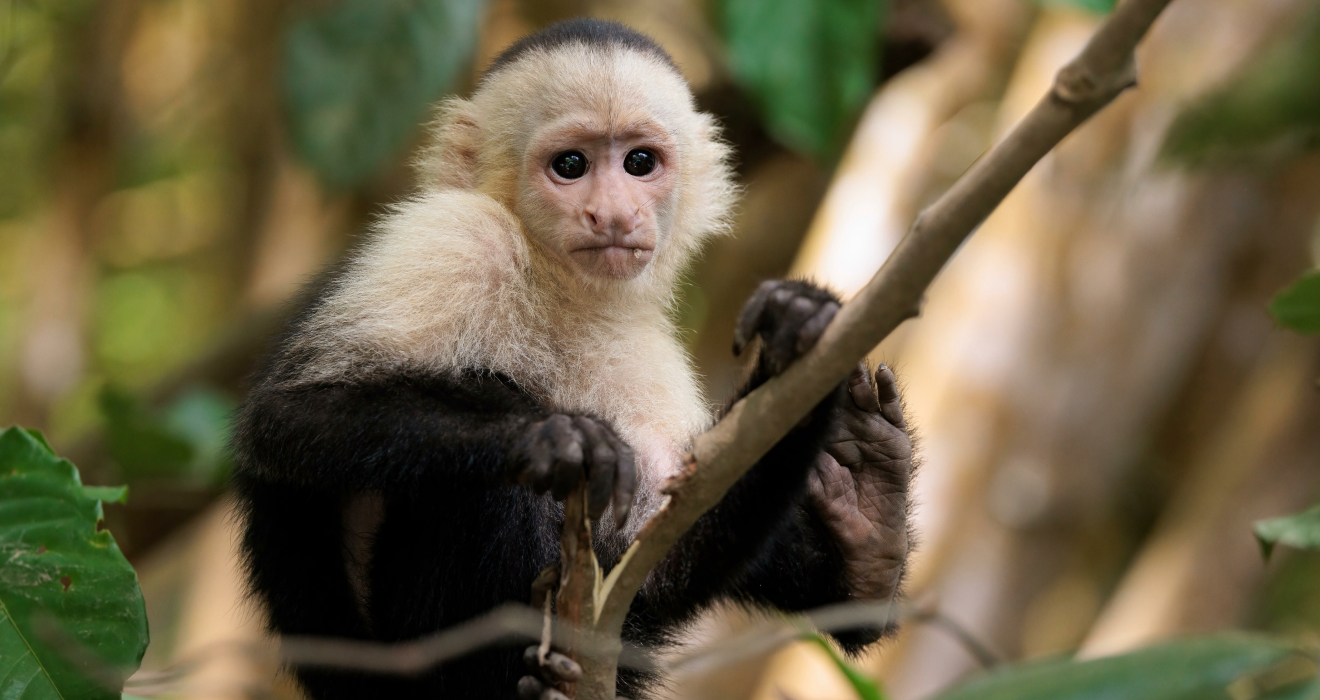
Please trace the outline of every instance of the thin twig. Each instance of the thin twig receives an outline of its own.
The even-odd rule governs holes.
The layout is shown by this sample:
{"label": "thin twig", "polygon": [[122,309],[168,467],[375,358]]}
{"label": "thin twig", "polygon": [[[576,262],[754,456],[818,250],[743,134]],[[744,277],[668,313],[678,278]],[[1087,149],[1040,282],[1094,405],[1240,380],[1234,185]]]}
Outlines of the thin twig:
{"label": "thin twig", "polygon": [[[270,643],[227,639],[202,646],[162,670],[136,672],[122,687],[136,695],[151,696],[180,692],[191,676],[209,662],[234,654],[257,660],[269,668],[281,663],[340,670],[402,675],[416,674],[444,662],[493,645],[533,637],[532,630],[547,623],[542,611],[511,603],[447,630],[407,643],[393,644],[327,637],[285,637],[277,655]],[[936,623],[948,628],[986,667],[998,662],[998,657],[953,621],[933,611],[904,606],[895,610],[889,603],[854,602],[821,607],[793,616],[775,616],[713,646],[705,646],[665,659],[659,649],[626,643],[618,665],[640,671],[679,674],[706,673],[757,656],[764,655],[801,638],[804,628],[829,633],[862,627],[887,628],[893,623],[908,620]],[[45,628],[44,642],[56,642],[62,656],[85,662],[89,653]],[[112,679],[113,669],[99,661],[87,667],[119,689]],[[555,617],[550,622],[555,639],[566,640],[568,623]],[[601,635],[589,632],[582,637],[592,652]]]}
{"label": "thin twig", "polygon": [[913,612],[911,619],[916,622],[922,622],[938,626],[951,634],[954,638],[968,653],[974,657],[982,668],[989,669],[1003,663],[1002,657],[980,640],[963,625],[936,610],[921,610]]}

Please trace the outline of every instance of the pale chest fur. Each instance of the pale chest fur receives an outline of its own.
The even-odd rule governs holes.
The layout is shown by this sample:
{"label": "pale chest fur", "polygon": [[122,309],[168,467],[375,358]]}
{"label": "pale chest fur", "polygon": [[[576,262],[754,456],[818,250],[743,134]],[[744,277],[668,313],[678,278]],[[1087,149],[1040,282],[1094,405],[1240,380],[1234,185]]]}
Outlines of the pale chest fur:
{"label": "pale chest fur", "polygon": [[[693,437],[708,427],[712,412],[703,397],[687,357],[664,318],[642,319],[597,329],[592,333],[562,338],[557,371],[539,380],[546,382],[547,398],[556,409],[568,413],[588,413],[607,420],[636,453],[642,494],[655,493],[665,478],[677,472]],[[645,511],[650,504],[638,503]]]}

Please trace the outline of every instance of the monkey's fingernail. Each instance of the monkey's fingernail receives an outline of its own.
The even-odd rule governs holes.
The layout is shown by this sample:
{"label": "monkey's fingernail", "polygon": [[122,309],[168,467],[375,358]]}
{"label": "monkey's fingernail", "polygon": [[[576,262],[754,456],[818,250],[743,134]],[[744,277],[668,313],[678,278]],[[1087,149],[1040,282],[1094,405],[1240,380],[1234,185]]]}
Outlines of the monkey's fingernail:
{"label": "monkey's fingernail", "polygon": [[543,683],[531,676],[524,676],[518,681],[517,688],[517,694],[520,700],[535,700],[539,698],[544,689]]}
{"label": "monkey's fingernail", "polygon": [[558,676],[564,679],[572,681],[580,679],[581,675],[581,669],[579,665],[567,657],[560,657],[555,660],[555,671]]}

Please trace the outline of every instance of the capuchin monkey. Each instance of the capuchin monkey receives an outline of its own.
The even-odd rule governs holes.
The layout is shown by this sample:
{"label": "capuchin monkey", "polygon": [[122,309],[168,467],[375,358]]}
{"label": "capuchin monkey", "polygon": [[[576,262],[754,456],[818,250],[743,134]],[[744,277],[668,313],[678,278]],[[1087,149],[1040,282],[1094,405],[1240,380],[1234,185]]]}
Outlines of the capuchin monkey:
{"label": "capuchin monkey", "polygon": [[[420,188],[377,221],[371,236],[317,287],[259,372],[236,420],[234,486],[242,517],[243,551],[252,588],[276,633],[396,642],[413,639],[467,621],[507,601],[526,602],[538,573],[558,560],[564,497],[585,483],[597,554],[606,569],[617,562],[644,522],[662,505],[660,489],[714,418],[672,320],[676,279],[706,239],[726,230],[735,192],[726,148],[710,115],[700,113],[675,63],[653,40],[615,23],[574,19],[525,38],[496,58],[471,98],[444,102],[431,146],[419,160]],[[859,367],[703,516],[650,575],[632,606],[623,634],[631,642],[662,646],[713,602],[726,601],[793,611],[848,600],[893,601],[909,549],[907,497],[912,455],[893,373]],[[520,647],[476,651],[417,676],[391,676],[308,668],[292,669],[311,698],[557,698],[556,683],[579,672],[564,656],[529,672]],[[815,344],[841,304],[837,296],[806,281],[768,281],[747,302],[736,327],[735,352],[757,348],[741,397],[784,369]],[[625,672],[617,690],[630,698],[646,697],[663,679]],[[850,651],[878,639],[886,630],[862,628],[836,637]]]}

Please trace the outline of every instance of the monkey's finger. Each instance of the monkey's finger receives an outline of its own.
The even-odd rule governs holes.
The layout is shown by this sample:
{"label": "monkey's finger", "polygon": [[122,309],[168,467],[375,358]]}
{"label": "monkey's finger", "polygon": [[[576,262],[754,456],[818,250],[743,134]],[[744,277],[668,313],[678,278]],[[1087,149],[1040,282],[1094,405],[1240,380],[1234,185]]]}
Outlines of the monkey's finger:
{"label": "monkey's finger", "polygon": [[795,349],[797,355],[800,356],[816,345],[822,335],[841,307],[836,303],[832,301],[822,304],[816,312],[802,324],[797,336],[797,341]]}
{"label": "monkey's finger", "polygon": [[893,372],[888,366],[882,364],[877,367],[875,374],[876,392],[881,408],[881,413],[888,422],[898,428],[905,428],[905,421],[896,378]]}
{"label": "monkey's finger", "polygon": [[571,700],[568,696],[554,688],[546,688],[542,693],[539,700]]}
{"label": "monkey's finger", "polygon": [[541,426],[533,437],[526,451],[527,463],[519,478],[520,483],[530,486],[535,493],[543,493],[549,489],[552,483],[552,474],[551,469],[553,464],[552,443],[548,434],[546,426]]}
{"label": "monkey's finger", "polygon": [[573,423],[583,434],[587,445],[588,515],[593,520],[598,519],[607,506],[614,488],[617,456],[607,437],[608,430],[599,423],[584,417],[577,417]]}
{"label": "monkey's finger", "polygon": [[584,472],[583,435],[566,415],[564,418],[563,429],[556,429],[553,457],[551,494],[557,500],[564,500],[582,479]]}
{"label": "monkey's finger", "polygon": [[848,382],[848,389],[855,406],[860,409],[869,413],[880,413],[881,407],[876,391],[869,373],[864,363],[859,362],[850,376]]}
{"label": "monkey's finger", "polygon": [[517,695],[520,700],[539,700],[545,688],[544,684],[536,677],[528,675],[520,678],[517,684]]}
{"label": "monkey's finger", "polygon": [[807,321],[818,311],[818,305],[812,299],[798,296],[786,301],[783,312],[775,328],[772,336],[768,338],[763,350],[770,357],[771,365],[776,372],[783,371],[798,355],[798,337]]}
{"label": "monkey's finger", "polygon": [[577,663],[567,656],[557,652],[551,651],[547,656],[543,669],[549,676],[546,680],[554,681],[578,681],[582,676],[582,669]]}
{"label": "monkey's finger", "polygon": [[525,648],[523,656],[523,661],[526,667],[533,672],[540,673],[541,669],[539,659],[539,645],[533,645]]}
{"label": "monkey's finger", "polygon": [[617,456],[613,498],[614,519],[616,529],[621,528],[626,523],[630,513],[637,486],[637,479],[634,453],[630,446],[611,433],[608,436]]}
{"label": "monkey's finger", "polygon": [[761,318],[771,295],[778,286],[779,282],[774,280],[768,280],[761,283],[753,294],[745,304],[740,312],[734,335],[733,351],[734,355],[740,355],[742,351],[755,335],[761,323]]}

